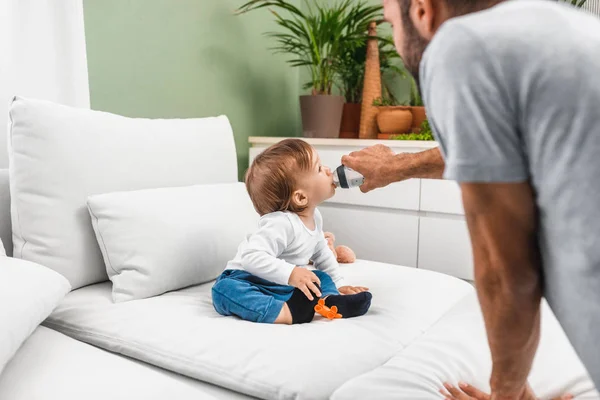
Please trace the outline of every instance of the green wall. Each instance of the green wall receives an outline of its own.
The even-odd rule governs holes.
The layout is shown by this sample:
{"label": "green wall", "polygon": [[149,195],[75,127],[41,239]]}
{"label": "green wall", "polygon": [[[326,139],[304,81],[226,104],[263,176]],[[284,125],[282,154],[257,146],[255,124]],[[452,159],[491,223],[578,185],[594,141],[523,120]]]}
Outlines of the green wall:
{"label": "green wall", "polygon": [[[295,136],[301,133],[298,97],[302,92],[301,87],[308,75],[303,71],[287,66],[284,55],[273,55],[269,48],[273,43],[262,34],[276,28],[271,15],[266,9],[235,17],[234,10],[246,0],[84,0],[84,7],[91,99],[92,108],[133,117],[165,118],[209,116],[223,114],[229,116],[235,134],[240,175],[245,171],[248,161],[248,136]],[[387,80],[398,100],[409,97],[410,83],[397,77]],[[300,6],[303,0],[290,0]],[[382,0],[368,0],[375,5]],[[387,26],[382,33],[390,33]]]}
{"label": "green wall", "polygon": [[231,121],[235,135],[240,176],[248,165],[248,136],[295,136],[301,132],[298,101],[299,89],[298,71],[287,66],[281,56],[273,56],[269,50],[270,42],[261,33],[275,28],[269,12],[256,12],[237,17],[232,12],[242,4],[243,0],[84,0],[84,8],[91,98],[92,108],[128,116],[157,118],[198,117],[226,114]]}

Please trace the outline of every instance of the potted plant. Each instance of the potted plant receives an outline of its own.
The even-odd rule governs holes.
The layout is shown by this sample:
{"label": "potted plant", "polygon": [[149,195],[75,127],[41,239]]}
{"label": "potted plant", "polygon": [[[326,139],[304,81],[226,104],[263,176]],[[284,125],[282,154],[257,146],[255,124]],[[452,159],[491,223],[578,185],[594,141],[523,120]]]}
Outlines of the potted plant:
{"label": "potted plant", "polygon": [[[345,101],[340,132],[340,138],[358,138],[359,134],[361,107],[365,70],[367,47],[366,40],[357,47],[348,46],[346,50],[340,59],[338,71],[339,85],[345,98]],[[380,72],[382,76],[387,72],[391,71],[400,76],[404,77],[406,72],[394,64],[394,60],[400,58],[394,46],[392,37],[378,37],[379,56],[380,64]],[[386,82],[382,82],[382,86],[386,86]]]}
{"label": "potted plant", "polygon": [[377,125],[380,132],[378,136],[379,139],[389,139],[392,135],[403,134],[410,132],[412,125],[413,117],[409,106],[403,105],[399,105],[389,90],[384,90],[388,95],[377,99],[372,104],[378,108],[377,119]]}
{"label": "potted plant", "polygon": [[345,100],[342,116],[339,138],[358,138],[361,112],[362,90],[366,56],[366,43],[360,46],[347,48],[340,58],[338,66],[340,85],[341,90]]}
{"label": "potted plant", "polygon": [[[239,8],[239,14],[263,8],[269,8],[274,16],[276,22],[282,29],[278,32],[266,33],[277,42],[274,51],[289,55],[288,63],[295,67],[308,67],[312,78],[303,88],[311,90],[311,95],[300,96],[300,103],[304,137],[338,137],[344,101],[344,97],[332,94],[341,56],[348,47],[358,47],[365,39],[366,28],[371,20],[377,17],[381,7],[375,6],[367,6],[361,1],[356,3],[352,0],[338,0],[327,6],[321,5],[318,0],[305,0],[306,11],[303,11],[288,0],[250,0]],[[286,12],[286,16],[281,15],[280,11]]]}

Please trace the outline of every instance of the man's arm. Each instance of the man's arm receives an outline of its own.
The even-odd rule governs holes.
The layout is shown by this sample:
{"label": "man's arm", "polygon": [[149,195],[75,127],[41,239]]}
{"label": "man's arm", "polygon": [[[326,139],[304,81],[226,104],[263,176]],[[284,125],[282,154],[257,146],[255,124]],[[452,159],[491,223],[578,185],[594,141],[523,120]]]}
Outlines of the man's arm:
{"label": "man's arm", "polygon": [[492,399],[517,399],[526,398],[527,379],[538,344],[540,332],[540,304],[542,291],[541,287],[540,258],[536,234],[537,214],[533,191],[529,183],[461,183],[464,208],[471,238],[475,268],[475,283],[486,326],[493,363],[491,382]]}
{"label": "man's arm", "polygon": [[412,178],[430,178],[441,179],[444,169],[444,162],[439,149],[435,148],[417,153],[404,153],[396,154],[389,148],[383,145],[376,145],[343,157],[342,164],[357,171],[365,177],[365,182],[360,188],[364,193],[379,188],[384,187],[392,183],[401,181]]}
{"label": "man's arm", "polygon": [[444,170],[444,161],[439,149],[440,148],[435,148],[417,153],[401,153],[396,156],[400,179],[401,180],[412,178],[442,179]]}

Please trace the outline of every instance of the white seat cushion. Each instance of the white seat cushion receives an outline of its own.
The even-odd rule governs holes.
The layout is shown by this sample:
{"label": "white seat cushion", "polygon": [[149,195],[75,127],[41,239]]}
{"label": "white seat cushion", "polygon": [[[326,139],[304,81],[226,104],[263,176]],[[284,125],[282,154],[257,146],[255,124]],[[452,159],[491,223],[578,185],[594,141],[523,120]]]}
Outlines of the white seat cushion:
{"label": "white seat cushion", "polygon": [[107,275],[101,253],[98,247],[86,206],[87,197],[94,194],[151,188],[185,186],[199,184],[237,182],[237,169],[235,147],[230,124],[226,117],[197,119],[157,120],[127,118],[102,112],[73,108],[48,102],[15,98],[10,109],[11,123],[9,137],[10,183],[14,246],[14,256],[39,263],[55,270],[68,278],[74,288],[107,280]]}
{"label": "white seat cushion", "polygon": [[7,400],[163,400],[167,399],[180,400],[243,400],[249,397],[195,380],[134,360],[99,349],[42,326],[39,326],[19,350],[0,375],[0,399]]}
{"label": "white seat cushion", "polygon": [[[491,359],[483,320],[475,292],[458,303],[433,326],[408,346],[402,349],[381,367],[347,383],[334,393],[332,400],[351,400],[359,398],[369,398],[381,400],[394,399],[429,400],[442,397],[438,392],[445,381],[456,385],[461,381],[467,382],[489,393],[489,379],[491,371]],[[562,394],[571,393],[578,399],[598,399],[600,398],[580,361],[545,301],[542,310],[542,337],[530,377],[530,384],[540,399],[549,399]]]}
{"label": "white seat cushion", "polygon": [[462,298],[474,292],[472,286],[455,278],[433,272],[372,262],[361,261],[341,268],[349,284],[369,286],[373,294],[372,308],[365,317],[330,321],[319,319],[309,324],[288,326],[259,324],[221,316],[214,311],[210,295],[211,283],[152,298],[121,303],[112,303],[110,285],[104,284],[83,288],[70,293],[45,324],[76,338],[189,376],[261,398],[278,399],[326,399],[343,383],[379,367],[425,332]]}

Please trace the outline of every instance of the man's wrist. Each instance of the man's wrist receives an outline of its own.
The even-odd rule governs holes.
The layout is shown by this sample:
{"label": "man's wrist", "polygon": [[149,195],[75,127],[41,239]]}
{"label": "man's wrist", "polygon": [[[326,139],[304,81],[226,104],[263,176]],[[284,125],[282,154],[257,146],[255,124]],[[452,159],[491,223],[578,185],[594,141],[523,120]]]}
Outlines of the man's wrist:
{"label": "man's wrist", "polygon": [[492,393],[492,400],[516,400],[521,399],[527,388],[527,382],[526,377],[523,381],[522,379],[516,380],[501,375],[493,371],[490,381],[490,385]]}
{"label": "man's wrist", "polygon": [[403,181],[414,177],[412,175],[411,160],[414,156],[411,154],[403,153],[399,153],[394,158],[394,162],[389,165],[388,178],[388,182],[391,183]]}

